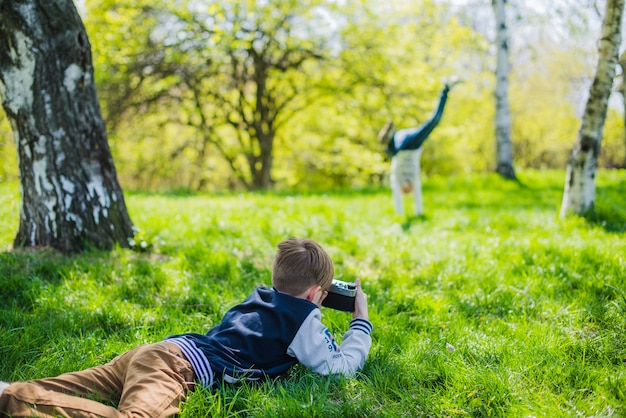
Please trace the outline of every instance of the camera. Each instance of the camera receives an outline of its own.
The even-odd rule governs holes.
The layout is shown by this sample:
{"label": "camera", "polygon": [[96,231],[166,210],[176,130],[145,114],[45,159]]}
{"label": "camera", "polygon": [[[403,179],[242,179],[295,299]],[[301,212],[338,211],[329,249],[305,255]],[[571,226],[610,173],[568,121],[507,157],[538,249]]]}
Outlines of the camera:
{"label": "camera", "polygon": [[323,306],[338,310],[349,312],[354,312],[357,287],[355,283],[338,280],[333,280],[331,286],[328,290],[328,294],[321,304]]}

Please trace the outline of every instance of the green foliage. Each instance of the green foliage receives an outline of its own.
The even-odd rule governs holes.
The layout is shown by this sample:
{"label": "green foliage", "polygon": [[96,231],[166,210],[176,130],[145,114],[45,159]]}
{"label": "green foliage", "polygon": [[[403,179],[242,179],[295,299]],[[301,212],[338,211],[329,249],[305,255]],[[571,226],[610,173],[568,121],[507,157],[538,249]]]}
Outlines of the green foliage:
{"label": "green foliage", "polygon": [[[124,37],[116,36],[110,43],[106,37],[97,51],[101,51],[102,74],[99,78],[115,142],[135,143],[130,147],[137,149],[137,143],[126,135],[139,137],[141,152],[122,152],[121,173],[126,173],[126,158],[137,178],[128,181],[145,187],[145,181],[158,177],[192,189],[210,189],[219,181],[248,189],[266,188],[270,185],[274,137],[286,120],[310,98],[306,83],[306,62],[322,59],[328,50],[326,36],[319,26],[320,18],[315,10],[326,7],[323,1],[303,3],[291,0],[270,3],[193,1],[126,6],[125,1],[112,5],[107,2],[94,3],[85,24],[94,33],[106,26],[114,26],[135,41],[125,44]],[[126,53],[121,60],[116,49],[122,42]],[[146,25],[138,23],[140,13],[146,15]],[[300,101],[297,106],[292,104],[296,97]],[[216,178],[219,171],[227,174]]]}
{"label": "green foliage", "polygon": [[[571,80],[575,79],[585,72],[587,67],[585,63],[586,55],[581,55],[579,49],[566,49],[561,45],[555,45],[549,42],[538,45],[546,50],[546,54],[540,57],[540,62],[533,61],[527,62],[515,68],[511,82],[512,132],[515,162],[521,166],[542,169],[566,166],[569,155],[581,125],[578,107],[581,107],[579,94],[571,91]],[[613,137],[620,129],[623,135],[623,122],[618,128],[612,116]],[[543,76],[543,72],[554,74],[555,78]],[[536,71],[536,65],[540,65],[545,71]],[[610,152],[618,151],[613,146]],[[566,60],[569,65],[562,65]],[[542,91],[546,96],[537,93]]]}
{"label": "green foliage", "polygon": [[0,249],[3,250],[7,249],[11,244],[16,235],[19,218],[20,202],[19,185],[15,182],[10,182],[8,183],[0,183],[0,187],[2,191],[0,194],[0,244]]}
{"label": "green foliage", "polygon": [[624,112],[620,112],[615,109],[609,108],[604,130],[601,146],[601,154],[599,158],[599,166],[611,168],[626,168],[626,130],[624,126]]}
{"label": "green foliage", "polygon": [[[123,2],[100,1],[89,4],[86,25],[93,39],[97,70],[121,182],[131,188],[169,189],[182,188],[212,190],[252,183],[255,171],[263,167],[259,152],[265,149],[260,137],[274,132],[279,145],[273,171],[279,189],[299,184],[303,188],[369,183],[383,178],[385,166],[376,162],[381,158],[379,145],[375,143],[375,130],[389,117],[381,109],[395,108],[394,113],[412,124],[425,119],[431,101],[420,100],[425,95],[434,96],[442,83],[428,75],[454,62],[452,54],[436,49],[443,39],[466,39],[465,45],[471,45],[472,34],[453,22],[439,30],[432,25],[444,11],[433,6],[388,13],[391,24],[385,23],[367,3],[341,8],[321,2],[304,6],[297,2],[285,1],[269,6],[233,3],[206,3],[206,8],[183,4],[127,5]],[[324,62],[304,65],[296,72],[280,67],[306,58],[305,54],[327,56]],[[330,59],[333,46],[328,41],[339,29],[345,34],[342,58]],[[451,154],[447,151],[436,165],[442,172],[455,164],[441,162]],[[251,116],[266,113],[270,117],[250,125]],[[280,16],[293,17],[297,31],[287,26]],[[359,15],[358,24],[349,22],[337,24],[351,14]],[[267,68],[251,61],[257,55],[265,57]],[[301,179],[303,170],[315,169],[314,176]],[[408,25],[403,23],[407,13],[415,14]],[[327,133],[328,120],[333,120],[336,128]],[[347,125],[357,126],[351,133],[340,129]],[[338,160],[337,155],[347,153],[351,158]],[[263,81],[263,85],[250,83],[250,79]],[[422,45],[434,45],[424,52]],[[426,62],[436,57],[434,66]],[[426,63],[416,67],[415,60]],[[387,40],[380,33],[390,33]]]}
{"label": "green foliage", "polygon": [[[521,185],[488,174],[463,177],[428,176],[424,182],[426,218],[408,219],[395,217],[388,189],[299,194],[255,193],[224,195],[130,193],[126,200],[144,241],[154,245],[144,253],[124,249],[65,257],[52,252],[0,252],[0,380],[36,378],[99,364],[140,343],[157,341],[173,333],[208,330],[228,308],[246,296],[255,286],[270,283],[270,266],[276,243],[289,236],[310,236],[326,246],[335,263],[337,276],[363,279],[374,329],[372,351],[364,369],[355,379],[335,379],[314,375],[299,366],[277,380],[193,392],[183,407],[182,417],[223,416],[575,416],[623,416],[626,412],[626,304],[624,216],[626,176],[623,171],[599,171],[597,181],[598,198],[593,218],[558,218],[564,172],[519,171]],[[4,203],[17,201],[18,187],[0,187],[0,246],[7,248],[17,226],[18,206]],[[350,318],[346,313],[325,309],[324,321],[338,337],[343,333]]]}
{"label": "green foliage", "polygon": [[[426,145],[421,163],[425,174],[446,175],[493,170],[495,160],[493,66],[485,19],[475,24],[474,8],[453,7],[446,2],[361,1],[342,3],[321,0],[305,3],[289,0],[267,3],[230,1],[166,2],[95,0],[88,2],[85,23],[92,40],[96,74],[120,178],[126,189],[163,191],[180,190],[216,191],[259,187],[265,169],[271,165],[272,187],[281,191],[385,184],[388,168],[375,134],[388,119],[400,127],[417,126],[430,116],[445,78],[456,76],[466,81],[452,90],[443,120]],[[512,133],[515,164],[521,168],[563,168],[581,123],[577,110],[584,99],[579,81],[590,77],[593,51],[585,51],[579,42],[558,43],[554,37],[513,38],[510,97],[513,120]],[[618,110],[608,118],[600,163],[602,167],[619,167],[624,165],[623,110]],[[576,19],[574,12],[558,19]],[[488,3],[481,12],[492,15]],[[570,28],[576,38],[584,34]]]}
{"label": "green foliage", "polygon": [[15,145],[13,133],[11,131],[8,120],[3,113],[0,112],[0,182],[9,181],[16,179],[18,171],[17,162],[17,154],[15,149]]}
{"label": "green foliage", "polygon": [[[96,81],[119,179],[126,190],[178,191],[185,190],[214,192],[252,188],[253,179],[270,163],[261,161],[260,133],[272,148],[271,172],[273,189],[306,191],[350,185],[359,187],[385,185],[388,168],[375,134],[391,118],[398,127],[416,126],[431,114],[444,79],[454,75],[466,81],[452,90],[442,122],[425,145],[421,166],[427,175],[455,175],[493,170],[495,158],[493,76],[494,59],[488,34],[492,11],[488,3],[463,7],[448,1],[381,1],[363,0],[349,2],[284,0],[271,2],[211,1],[87,0],[83,16],[91,42]],[[586,13],[588,5],[556,15],[536,15],[531,5],[519,5],[512,44],[510,97],[515,165],[521,168],[563,168],[575,139],[596,53]],[[616,168],[626,165],[622,101],[612,100],[604,132],[599,167]],[[19,175],[13,137],[4,115],[0,115],[0,181],[13,180]],[[252,59],[256,55],[266,58],[266,71],[259,74]],[[265,74],[266,95],[258,96],[255,84]],[[553,30],[557,21],[568,37]],[[259,104],[269,106],[263,120]],[[282,70],[289,58],[294,67]],[[276,116],[270,129],[268,116]]]}

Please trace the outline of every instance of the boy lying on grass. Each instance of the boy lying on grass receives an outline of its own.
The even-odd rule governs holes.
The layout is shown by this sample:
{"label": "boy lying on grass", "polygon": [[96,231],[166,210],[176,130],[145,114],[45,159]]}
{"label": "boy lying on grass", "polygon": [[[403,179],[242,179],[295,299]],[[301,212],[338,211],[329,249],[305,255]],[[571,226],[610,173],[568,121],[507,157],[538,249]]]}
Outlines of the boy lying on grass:
{"label": "boy lying on grass", "polygon": [[[339,347],[328,330],[321,322],[321,305],[334,277],[334,266],[329,256],[319,244],[309,239],[291,238],[279,244],[272,271],[272,289],[259,287],[244,301],[227,312],[221,322],[205,334],[190,333],[171,336],[160,342],[140,346],[120,355],[107,364],[50,378],[10,383],[0,382],[0,416],[21,417],[132,417],[165,417],[179,413],[179,404],[197,383],[211,387],[217,384],[279,376],[298,362],[322,375],[337,374],[352,376],[362,368],[370,349],[372,325],[368,319],[367,299],[358,280],[353,318]],[[107,404],[118,404],[117,409]],[[89,398],[102,399],[101,403]]]}

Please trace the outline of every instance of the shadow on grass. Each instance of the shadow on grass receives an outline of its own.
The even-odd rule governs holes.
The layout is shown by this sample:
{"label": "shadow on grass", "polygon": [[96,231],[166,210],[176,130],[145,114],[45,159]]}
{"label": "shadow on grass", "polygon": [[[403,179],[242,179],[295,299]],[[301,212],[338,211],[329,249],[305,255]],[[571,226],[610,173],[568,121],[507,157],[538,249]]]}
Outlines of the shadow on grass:
{"label": "shadow on grass", "polygon": [[402,229],[404,232],[408,232],[413,224],[424,222],[428,221],[428,217],[425,215],[419,215],[415,216],[408,216],[405,221],[401,224]]}
{"label": "shadow on grass", "polygon": [[196,191],[183,188],[162,191],[140,190],[130,189],[124,191],[128,196],[148,197],[183,198],[212,197],[255,196],[294,197],[313,197],[318,196],[349,197],[372,196],[389,193],[386,185],[376,185],[361,187],[348,187],[348,186],[332,188],[297,188],[285,189],[247,190]]}
{"label": "shadow on grass", "polygon": [[588,223],[599,227],[610,233],[622,233],[626,232],[626,210],[618,207],[611,203],[603,202],[597,202],[594,208],[588,212],[583,216]]}
{"label": "shadow on grass", "polygon": [[71,266],[68,258],[62,256],[54,250],[44,249],[39,251],[25,250],[17,250],[9,252],[0,252],[0,292],[3,296],[0,300],[0,309],[9,309],[15,305],[31,310],[35,297],[43,287],[60,283],[63,275]]}

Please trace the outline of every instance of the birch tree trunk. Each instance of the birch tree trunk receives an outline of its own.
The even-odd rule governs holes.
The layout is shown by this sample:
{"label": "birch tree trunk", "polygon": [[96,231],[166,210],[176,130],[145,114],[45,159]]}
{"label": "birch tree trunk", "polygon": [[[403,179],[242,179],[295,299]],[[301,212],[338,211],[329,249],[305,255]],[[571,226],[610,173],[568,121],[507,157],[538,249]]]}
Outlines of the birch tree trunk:
{"label": "birch tree trunk", "polygon": [[622,71],[622,77],[620,91],[623,101],[623,113],[624,111],[623,118],[624,125],[623,136],[623,140],[625,152],[624,155],[624,159],[621,164],[623,168],[626,168],[626,51],[620,55],[619,59],[619,63],[621,67]]}
{"label": "birch tree trunk", "polygon": [[81,251],[87,247],[110,248],[114,245],[128,246],[128,240],[133,237],[133,227],[127,211],[111,155],[95,89],[90,44],[84,27],[72,0],[0,0],[0,92],[3,107],[11,124],[18,153],[22,198],[19,227],[14,243],[15,247],[52,247],[65,252]]}
{"label": "birch tree trunk", "polygon": [[506,6],[507,0],[493,0],[492,4],[494,8],[496,25],[496,43],[497,51],[496,74],[496,90],[495,94],[496,100],[496,118],[495,122],[496,130],[496,150],[497,164],[496,171],[502,176],[509,179],[516,179],[513,163],[511,136],[511,117],[508,97],[509,61],[509,37],[506,16]]}
{"label": "birch tree trunk", "polygon": [[608,104],[613,82],[615,76],[621,37],[622,18],[625,0],[608,0],[606,4],[606,12],[602,27],[602,32],[599,42],[599,57],[595,76],[590,91],[575,144],[570,154],[567,167],[563,198],[560,214],[563,217],[571,213],[583,214],[592,209],[595,201],[595,180],[597,161],[601,147],[601,142]]}

